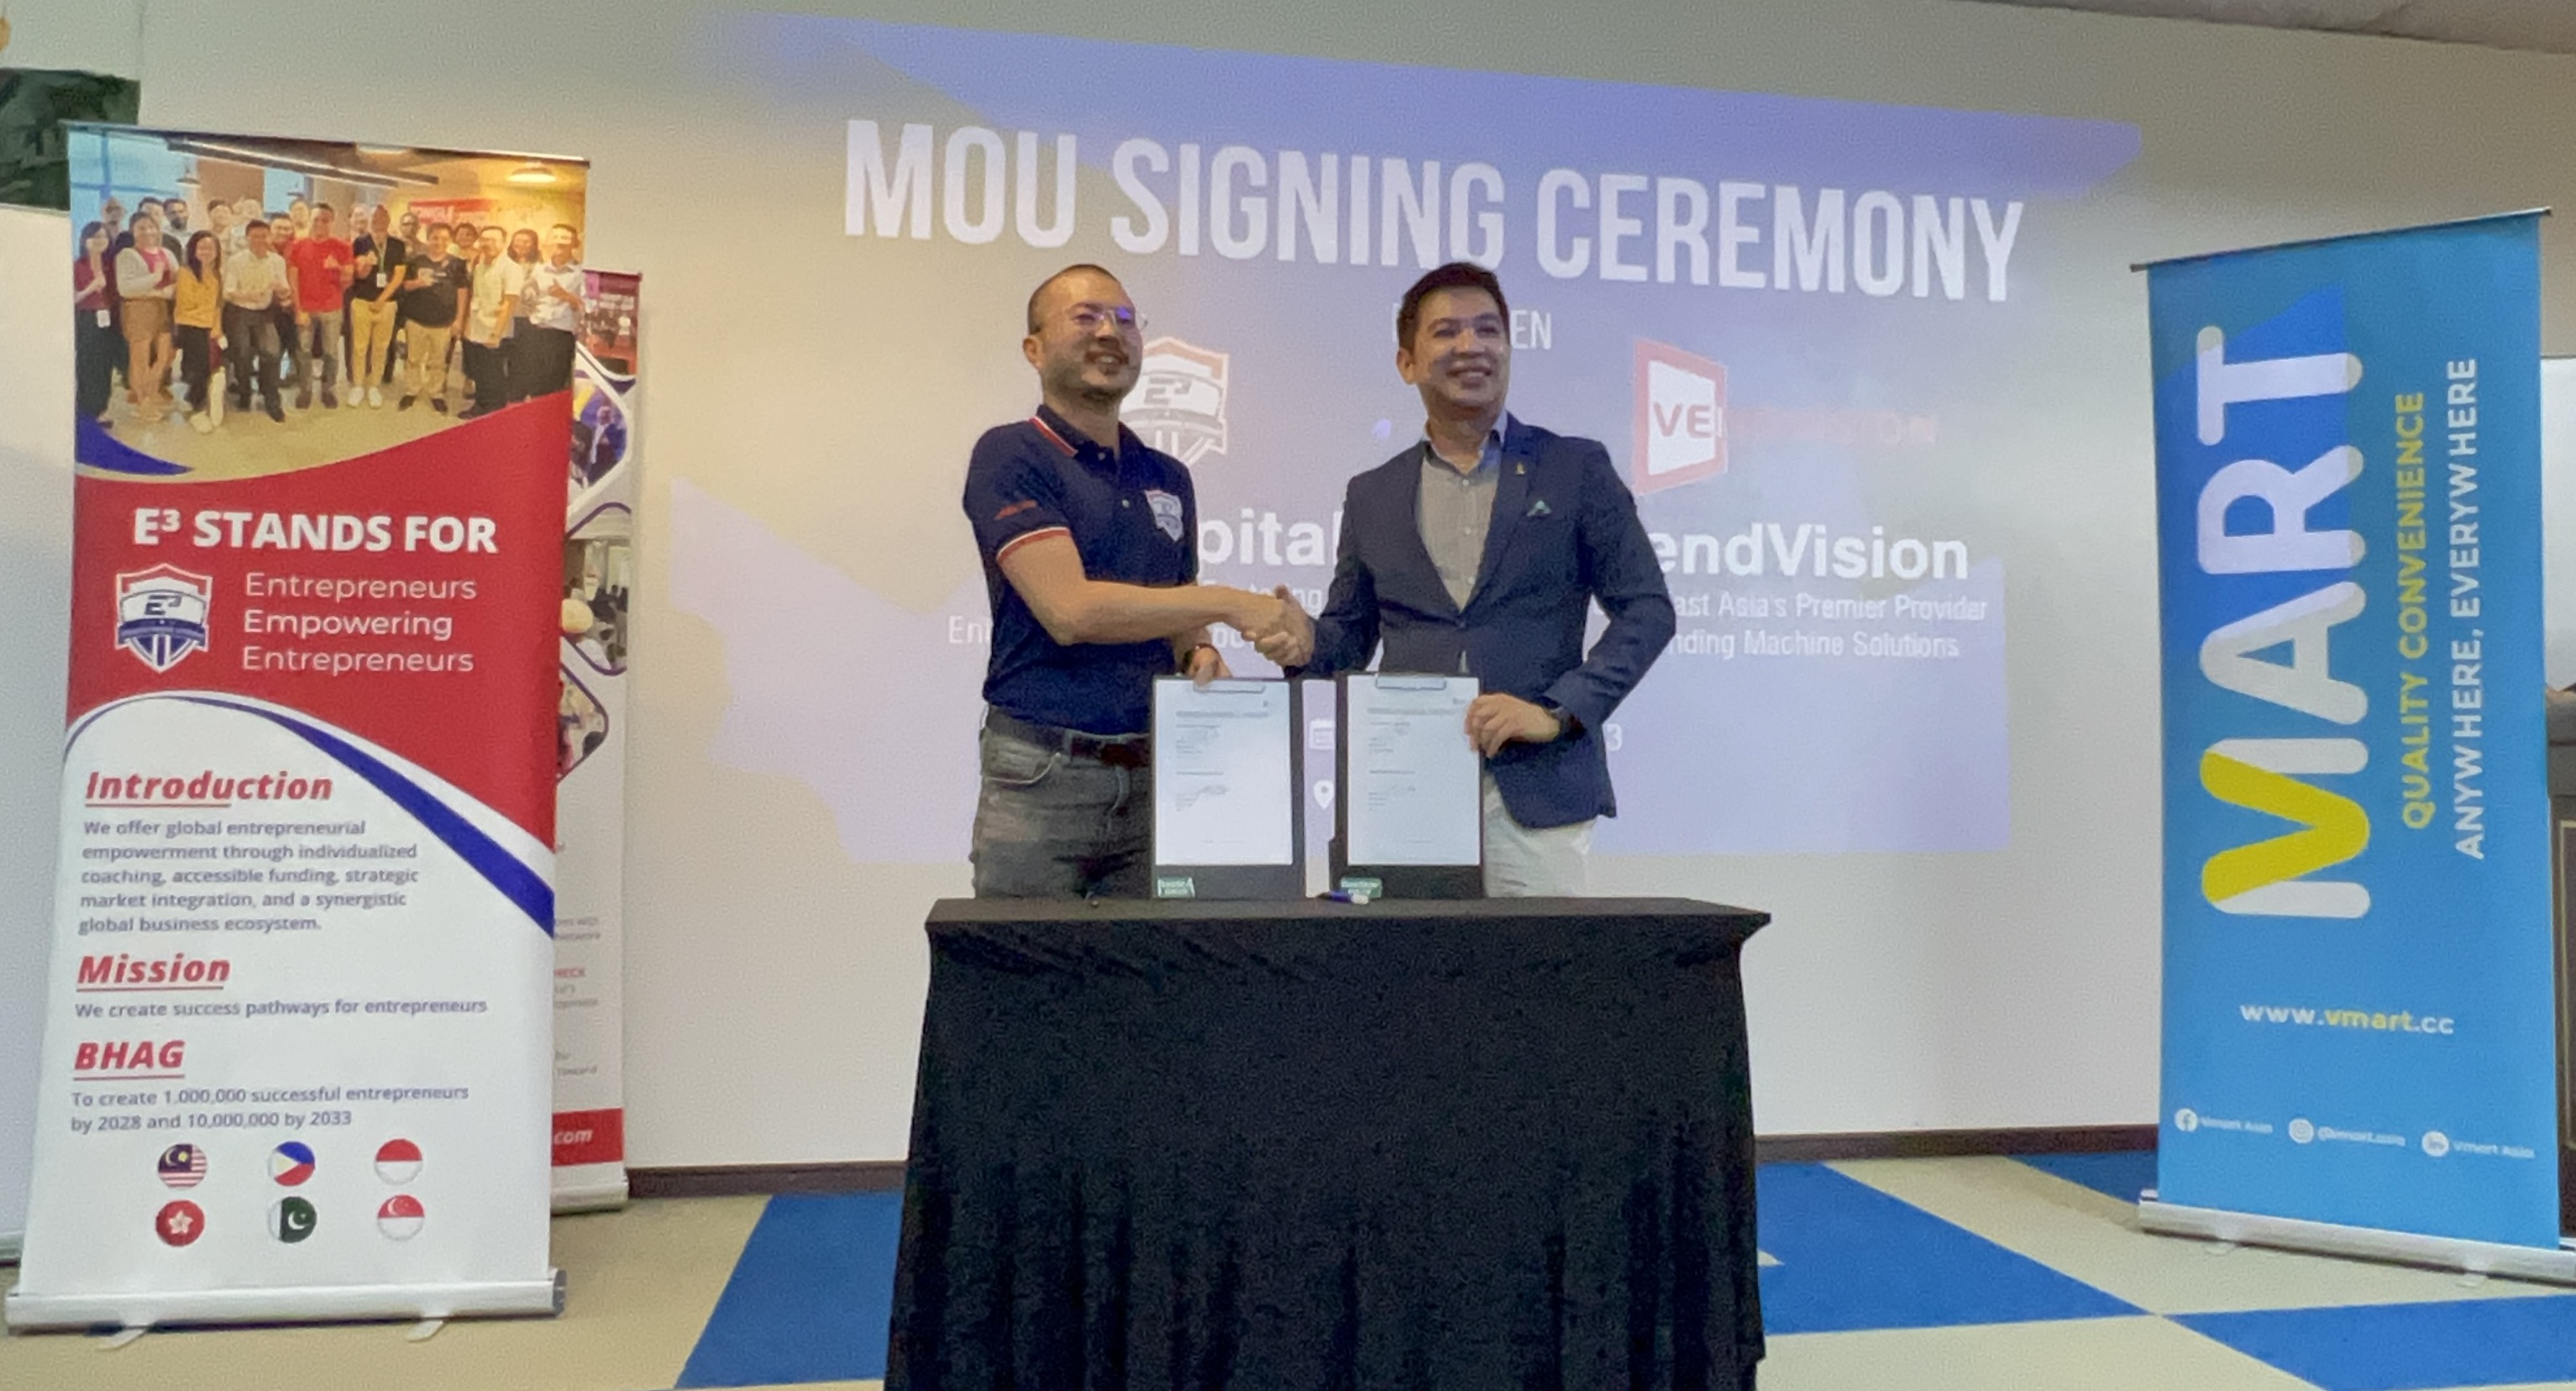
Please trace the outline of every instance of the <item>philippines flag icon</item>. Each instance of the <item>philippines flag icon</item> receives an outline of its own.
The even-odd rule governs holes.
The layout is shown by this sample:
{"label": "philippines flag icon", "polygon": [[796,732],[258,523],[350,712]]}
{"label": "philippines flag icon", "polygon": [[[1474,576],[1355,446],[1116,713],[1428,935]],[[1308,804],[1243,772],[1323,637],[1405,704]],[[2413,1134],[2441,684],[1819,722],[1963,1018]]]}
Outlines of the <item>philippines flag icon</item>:
{"label": "philippines flag icon", "polygon": [[315,1152],[307,1145],[299,1141],[288,1141],[278,1145],[272,1153],[270,1164],[273,1179],[278,1185],[291,1187],[303,1184],[313,1175],[316,1164]]}
{"label": "philippines flag icon", "polygon": [[377,1220],[380,1229],[386,1237],[399,1241],[407,1241],[419,1232],[425,1221],[425,1211],[418,1199],[408,1194],[397,1194],[384,1202],[378,1209]]}
{"label": "philippines flag icon", "polygon": [[169,1147],[160,1156],[157,1167],[160,1179],[171,1188],[182,1189],[194,1187],[203,1181],[208,1167],[208,1156],[201,1147],[184,1143]]}
{"label": "philippines flag icon", "polygon": [[376,1153],[375,1166],[381,1179],[392,1186],[409,1183],[419,1172],[423,1163],[423,1155],[419,1146],[410,1140],[397,1138],[384,1143]]}

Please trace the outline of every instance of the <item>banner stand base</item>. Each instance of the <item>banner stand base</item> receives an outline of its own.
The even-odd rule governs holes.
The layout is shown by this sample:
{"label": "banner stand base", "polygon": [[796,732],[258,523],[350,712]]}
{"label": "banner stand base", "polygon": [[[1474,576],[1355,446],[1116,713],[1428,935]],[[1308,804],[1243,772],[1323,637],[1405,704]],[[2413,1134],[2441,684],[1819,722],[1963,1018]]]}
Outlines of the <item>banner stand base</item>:
{"label": "banner stand base", "polygon": [[2157,1201],[2150,1193],[2137,1204],[2140,1224],[2147,1232],[2567,1285],[2576,1285],[2576,1250],[2550,1250],[2176,1205]]}
{"label": "banner stand base", "polygon": [[630,1196],[626,1173],[622,1164],[604,1164],[574,1168],[558,1168],[554,1173],[550,1208],[555,1215],[621,1209],[628,1204]]}
{"label": "banner stand base", "polygon": [[566,1281],[558,1269],[539,1279],[427,1285],[340,1286],[175,1292],[54,1295],[13,1292],[6,1301],[6,1324],[12,1329],[83,1329],[101,1326],[148,1327],[198,1325],[453,1319],[471,1317],[553,1317],[562,1311]]}

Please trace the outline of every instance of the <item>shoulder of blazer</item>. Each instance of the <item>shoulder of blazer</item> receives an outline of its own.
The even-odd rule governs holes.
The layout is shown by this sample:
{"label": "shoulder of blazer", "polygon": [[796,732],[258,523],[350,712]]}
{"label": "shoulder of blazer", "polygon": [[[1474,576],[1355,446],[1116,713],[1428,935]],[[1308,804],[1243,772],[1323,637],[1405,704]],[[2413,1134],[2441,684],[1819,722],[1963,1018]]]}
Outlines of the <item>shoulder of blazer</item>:
{"label": "shoulder of blazer", "polygon": [[1366,497],[1377,499],[1383,495],[1400,494],[1400,490],[1417,486],[1417,471],[1419,467],[1419,444],[1409,447],[1382,463],[1353,476],[1347,490],[1349,497],[1355,499]]}
{"label": "shoulder of blazer", "polygon": [[1615,470],[1605,445],[1598,441],[1578,436],[1563,436],[1549,430],[1514,419],[1514,428],[1505,441],[1506,454],[1521,453],[1542,466],[1561,463],[1581,468],[1595,460]]}

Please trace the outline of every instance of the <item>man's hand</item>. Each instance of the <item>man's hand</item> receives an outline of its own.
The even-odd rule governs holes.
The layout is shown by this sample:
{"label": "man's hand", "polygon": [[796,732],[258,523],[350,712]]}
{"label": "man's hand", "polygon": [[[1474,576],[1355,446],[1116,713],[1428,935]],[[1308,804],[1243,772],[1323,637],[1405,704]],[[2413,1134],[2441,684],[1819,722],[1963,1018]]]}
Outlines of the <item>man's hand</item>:
{"label": "man's hand", "polygon": [[1197,687],[1203,688],[1216,680],[1229,678],[1231,674],[1220,651],[1211,645],[1200,644],[1193,647],[1186,659],[1186,673]]}
{"label": "man's hand", "polygon": [[1260,655],[1283,667],[1302,666],[1312,658],[1314,631],[1313,621],[1286,585],[1280,585],[1273,591],[1281,606],[1278,626],[1261,634],[1250,634]]}
{"label": "man's hand", "polygon": [[1257,644],[1263,638],[1286,629],[1292,621],[1287,611],[1295,608],[1294,601],[1279,597],[1287,591],[1283,587],[1271,595],[1252,591],[1238,591],[1228,621],[1244,638]]}
{"label": "man's hand", "polygon": [[1491,757],[1511,742],[1547,743],[1557,739],[1563,731],[1562,721],[1537,705],[1504,693],[1488,692],[1473,699],[1466,714],[1466,732],[1481,755]]}

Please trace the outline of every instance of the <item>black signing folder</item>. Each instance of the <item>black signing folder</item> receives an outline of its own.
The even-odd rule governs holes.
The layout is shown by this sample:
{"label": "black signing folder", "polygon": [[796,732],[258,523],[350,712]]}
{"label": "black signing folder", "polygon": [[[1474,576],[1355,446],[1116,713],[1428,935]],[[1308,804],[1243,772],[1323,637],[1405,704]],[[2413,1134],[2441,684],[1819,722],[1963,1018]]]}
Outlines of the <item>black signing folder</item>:
{"label": "black signing folder", "polygon": [[1341,677],[1337,690],[1335,834],[1330,851],[1335,886],[1402,898],[1483,898],[1482,760],[1465,733],[1466,709],[1480,691],[1475,677],[1361,672]]}
{"label": "black signing folder", "polygon": [[1224,678],[1200,687],[1187,677],[1157,678],[1153,690],[1153,890],[1156,898],[1297,899],[1305,894],[1303,795],[1298,775],[1297,743],[1302,705],[1296,682]]}

